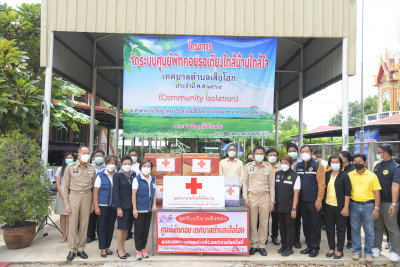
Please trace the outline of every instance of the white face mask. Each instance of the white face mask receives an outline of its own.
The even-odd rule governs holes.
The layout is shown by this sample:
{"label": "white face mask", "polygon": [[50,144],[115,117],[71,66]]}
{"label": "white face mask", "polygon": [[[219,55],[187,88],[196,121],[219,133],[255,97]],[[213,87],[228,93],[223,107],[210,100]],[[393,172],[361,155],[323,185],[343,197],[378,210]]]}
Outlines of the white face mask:
{"label": "white face mask", "polygon": [[309,153],[302,153],[302,155],[301,156],[304,161],[306,161],[310,160],[311,156]]}
{"label": "white face mask", "polygon": [[145,167],[143,167],[141,171],[144,175],[146,175],[150,174],[151,170],[151,168]]}
{"label": "white face mask", "polygon": [[288,170],[289,170],[290,166],[289,168],[289,165],[283,164],[281,164],[281,167],[284,172]]}
{"label": "white face mask", "polygon": [[270,156],[269,155],[268,160],[270,163],[275,163],[277,159],[277,157],[275,156]]}
{"label": "white face mask", "polygon": [[124,172],[129,172],[131,170],[132,166],[133,165],[125,165],[121,166],[121,167]]}
{"label": "white face mask", "polygon": [[260,162],[262,162],[264,159],[264,155],[255,155],[255,161]]}
{"label": "white face mask", "polygon": [[236,156],[236,152],[234,151],[229,151],[228,154],[229,157],[235,157]]}
{"label": "white face mask", "polygon": [[82,154],[81,153],[80,158],[81,161],[86,163],[90,159],[90,155],[88,154]]}
{"label": "white face mask", "polygon": [[137,156],[131,156],[133,163],[136,163],[137,161]]}
{"label": "white face mask", "polygon": [[106,165],[106,167],[108,172],[112,172],[115,171],[116,166],[113,164],[110,164]]}

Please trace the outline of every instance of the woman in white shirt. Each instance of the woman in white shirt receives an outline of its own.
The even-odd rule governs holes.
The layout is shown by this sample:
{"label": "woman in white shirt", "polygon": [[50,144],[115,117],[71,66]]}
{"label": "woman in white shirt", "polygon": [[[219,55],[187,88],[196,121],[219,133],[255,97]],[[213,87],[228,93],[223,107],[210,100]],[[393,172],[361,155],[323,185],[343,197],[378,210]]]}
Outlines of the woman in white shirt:
{"label": "woman in white shirt", "polygon": [[64,203],[64,176],[67,165],[76,161],[76,157],[73,153],[69,152],[67,152],[64,157],[63,161],[62,166],[58,168],[55,175],[56,181],[56,187],[57,191],[56,200],[56,211],[55,213],[60,215],[60,223],[62,234],[62,238],[59,242],[63,243],[67,241],[67,236],[66,229],[68,229],[68,214],[65,210]]}

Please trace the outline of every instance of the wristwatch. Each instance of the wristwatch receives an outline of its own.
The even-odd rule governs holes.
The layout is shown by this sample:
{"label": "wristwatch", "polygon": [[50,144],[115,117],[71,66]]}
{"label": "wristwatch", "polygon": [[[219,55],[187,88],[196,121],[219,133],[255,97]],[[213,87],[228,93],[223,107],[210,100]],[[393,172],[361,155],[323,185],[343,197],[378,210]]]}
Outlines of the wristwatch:
{"label": "wristwatch", "polygon": [[397,206],[399,204],[397,203],[392,203],[391,205],[393,206]]}
{"label": "wristwatch", "polygon": [[373,208],[379,211],[380,210],[379,207],[374,206],[376,207]]}
{"label": "wristwatch", "polygon": [[296,208],[292,208],[292,211],[297,211],[297,209]]}

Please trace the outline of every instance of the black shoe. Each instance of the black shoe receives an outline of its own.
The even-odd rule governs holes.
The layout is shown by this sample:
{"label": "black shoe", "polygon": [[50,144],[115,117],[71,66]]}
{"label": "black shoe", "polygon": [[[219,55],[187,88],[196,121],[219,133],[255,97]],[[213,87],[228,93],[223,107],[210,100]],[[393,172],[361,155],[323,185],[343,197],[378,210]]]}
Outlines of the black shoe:
{"label": "black shoe", "polygon": [[259,250],[256,248],[251,248],[249,251],[249,255],[253,255]]}
{"label": "black shoe", "polygon": [[309,254],[309,257],[317,257],[319,253],[319,250],[314,249],[313,248]]}
{"label": "black shoe", "polygon": [[347,249],[351,249],[352,247],[352,242],[350,241],[348,241],[346,247]]}
{"label": "black shoe", "polygon": [[339,257],[336,253],[333,257],[333,259],[339,259],[343,257],[344,256],[343,251]]}
{"label": "black shoe", "polygon": [[309,254],[312,250],[312,249],[308,247],[305,249],[300,251],[301,254]]}
{"label": "black shoe", "polygon": [[101,252],[101,257],[104,258],[108,257],[107,256],[107,252],[106,254],[102,254]]}
{"label": "black shoe", "polygon": [[334,256],[335,252],[329,253],[330,252],[326,253],[326,257],[330,257]]}
{"label": "black shoe", "polygon": [[128,253],[125,254],[126,257],[130,257],[131,255]]}
{"label": "black shoe", "polygon": [[72,261],[76,255],[74,252],[70,251],[67,257],[67,261]]}
{"label": "black shoe", "polygon": [[118,250],[119,249],[116,250],[117,256],[121,259],[127,259],[127,256],[126,255],[122,256],[119,255]]}
{"label": "black shoe", "polygon": [[259,253],[263,256],[267,256],[267,252],[264,248],[260,248],[259,251]]}
{"label": "black shoe", "polygon": [[278,249],[277,253],[281,254],[283,251],[284,253],[285,247],[283,246],[279,249]]}
{"label": "black shoe", "polygon": [[128,233],[126,239],[126,240],[130,240],[129,239],[133,238],[133,234],[132,233]]}
{"label": "black shoe", "polygon": [[295,248],[299,249],[302,248],[302,245],[300,241],[298,240],[294,242],[294,244]]}
{"label": "black shoe", "polygon": [[280,244],[279,240],[275,237],[272,238],[272,243],[277,246],[280,245]]}
{"label": "black shoe", "polygon": [[88,244],[94,241],[95,239],[96,238],[88,237],[87,238],[86,243]]}
{"label": "black shoe", "polygon": [[88,256],[84,251],[80,251],[80,253],[78,250],[77,255],[77,256],[81,257],[83,259],[87,259],[88,257]]}
{"label": "black shoe", "polygon": [[326,230],[326,226],[323,222],[321,225],[321,229],[324,230]]}
{"label": "black shoe", "polygon": [[294,254],[293,250],[291,249],[286,249],[281,253],[281,257],[282,256],[286,257],[291,255]]}
{"label": "black shoe", "polygon": [[106,254],[109,255],[113,255],[113,253],[110,249],[110,251],[106,251]]}

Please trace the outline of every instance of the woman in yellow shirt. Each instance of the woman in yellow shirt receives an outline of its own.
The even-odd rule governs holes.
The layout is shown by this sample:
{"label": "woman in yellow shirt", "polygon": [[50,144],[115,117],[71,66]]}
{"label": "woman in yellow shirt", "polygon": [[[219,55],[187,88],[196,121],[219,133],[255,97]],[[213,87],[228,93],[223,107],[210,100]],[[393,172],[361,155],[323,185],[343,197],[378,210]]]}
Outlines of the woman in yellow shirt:
{"label": "woman in yellow shirt", "polygon": [[[347,216],[349,216],[349,206],[351,190],[351,183],[348,174],[342,171],[343,163],[342,159],[338,155],[334,155],[329,158],[328,163],[332,170],[327,172],[326,173],[325,212],[326,231],[329,247],[329,251],[326,255],[326,257],[333,257],[335,259],[339,259],[343,257],[343,250],[345,239]],[[335,226],[337,230],[337,249],[335,254]]]}

